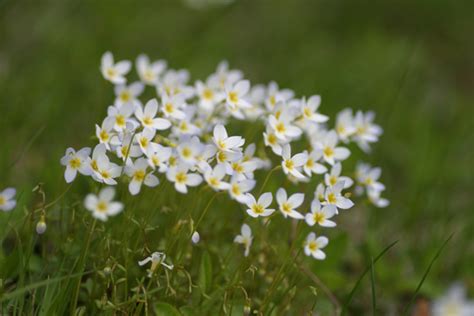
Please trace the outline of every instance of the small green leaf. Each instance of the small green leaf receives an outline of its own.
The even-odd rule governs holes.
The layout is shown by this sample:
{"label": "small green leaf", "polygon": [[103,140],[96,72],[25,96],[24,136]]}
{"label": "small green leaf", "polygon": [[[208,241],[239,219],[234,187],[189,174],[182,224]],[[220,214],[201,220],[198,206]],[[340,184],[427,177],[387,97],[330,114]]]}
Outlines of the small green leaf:
{"label": "small green leaf", "polygon": [[210,289],[212,282],[212,263],[210,255],[207,251],[203,253],[199,270],[199,274],[198,283],[204,293],[208,293]]}
{"label": "small green leaf", "polygon": [[173,306],[167,303],[163,302],[158,302],[154,304],[154,310],[156,315],[159,316],[182,316],[182,314]]}

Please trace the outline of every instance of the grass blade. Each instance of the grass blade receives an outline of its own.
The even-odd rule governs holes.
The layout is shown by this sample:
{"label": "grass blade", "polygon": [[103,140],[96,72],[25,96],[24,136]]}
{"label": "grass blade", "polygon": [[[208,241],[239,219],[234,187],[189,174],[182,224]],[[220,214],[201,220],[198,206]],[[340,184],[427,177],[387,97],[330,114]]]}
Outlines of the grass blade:
{"label": "grass blade", "polygon": [[453,237],[454,233],[452,233],[441,246],[438,250],[435,255],[432,259],[420,282],[418,285],[412,298],[406,307],[403,314],[408,316],[409,311],[415,300],[421,288],[431,269],[434,263],[440,255],[443,250],[447,244],[451,239]]}
{"label": "grass blade", "polygon": [[351,302],[356,290],[364,277],[375,263],[390,249],[396,244],[398,243],[398,240],[392,243],[385,248],[380,254],[376,256],[372,263],[367,267],[357,281],[350,293],[343,307],[342,314],[343,315],[345,315],[348,307]]}
{"label": "grass blade", "polygon": [[371,259],[371,282],[372,300],[372,314],[375,316],[376,314],[376,302],[375,287],[375,283],[374,260],[372,256]]}

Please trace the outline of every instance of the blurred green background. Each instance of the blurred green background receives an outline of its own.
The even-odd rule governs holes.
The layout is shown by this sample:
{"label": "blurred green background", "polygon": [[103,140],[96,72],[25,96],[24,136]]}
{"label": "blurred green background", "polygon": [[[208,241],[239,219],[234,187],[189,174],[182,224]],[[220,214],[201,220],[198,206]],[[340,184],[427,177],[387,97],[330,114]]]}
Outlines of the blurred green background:
{"label": "blurred green background", "polygon": [[[463,280],[472,290],[474,286],[474,174],[473,170],[474,144],[474,1],[404,1],[282,1],[237,0],[232,4],[195,10],[178,1],[2,1],[0,5],[0,187],[15,186],[27,196],[35,184],[44,181],[47,192],[61,192],[65,186],[59,161],[66,147],[90,146],[95,124],[104,117],[107,106],[113,102],[113,88],[101,78],[99,70],[100,56],[108,49],[119,59],[134,59],[140,53],[147,53],[152,59],[165,58],[172,68],[188,68],[194,79],[205,78],[222,59],[227,59],[233,67],[241,69],[252,83],[266,83],[274,79],[283,87],[293,89],[298,96],[320,94],[322,98],[321,112],[332,116],[345,107],[377,111],[377,121],[384,129],[384,135],[367,160],[384,168],[382,180],[387,186],[386,197],[392,201],[387,209],[359,208],[346,216],[338,231],[345,236],[345,247],[328,249],[330,259],[324,270],[333,274],[325,279],[330,287],[336,289],[346,282],[352,284],[373,256],[395,239],[400,241],[377,265],[377,294],[389,304],[410,296],[437,250],[450,234],[454,236],[434,266],[422,289],[424,296],[435,296],[456,280]],[[370,292],[370,284],[366,280],[355,300],[363,300]]]}

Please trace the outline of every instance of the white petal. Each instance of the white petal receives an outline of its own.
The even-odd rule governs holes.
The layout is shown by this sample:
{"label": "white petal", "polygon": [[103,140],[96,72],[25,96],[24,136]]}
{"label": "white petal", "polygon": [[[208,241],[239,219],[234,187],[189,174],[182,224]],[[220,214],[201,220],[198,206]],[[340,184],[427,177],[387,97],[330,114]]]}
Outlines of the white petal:
{"label": "white petal", "polygon": [[109,202],[113,200],[115,193],[115,189],[112,187],[106,187],[100,191],[99,195],[99,199],[104,201]]}
{"label": "white petal", "polygon": [[304,201],[304,194],[302,193],[295,193],[289,197],[288,202],[289,203],[291,204],[292,208],[296,208],[300,206]]}
{"label": "white petal", "polygon": [[258,200],[258,204],[262,205],[265,209],[266,208],[272,203],[272,193],[270,192],[266,192],[261,195]]}

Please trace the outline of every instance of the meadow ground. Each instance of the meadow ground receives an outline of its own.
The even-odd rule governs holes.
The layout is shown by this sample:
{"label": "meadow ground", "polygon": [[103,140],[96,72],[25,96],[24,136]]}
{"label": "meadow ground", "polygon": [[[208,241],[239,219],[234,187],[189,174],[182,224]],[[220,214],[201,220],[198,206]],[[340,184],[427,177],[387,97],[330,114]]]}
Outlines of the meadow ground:
{"label": "meadow ground", "polygon": [[[187,315],[230,313],[239,315],[247,302],[269,314],[301,314],[313,308],[323,314],[331,313],[336,305],[353,315],[374,314],[402,313],[417,292],[417,303],[440,296],[451,282],[462,280],[472,294],[474,287],[474,197],[474,148],[474,44],[472,40],[474,6],[472,1],[263,1],[237,0],[231,5],[200,10],[191,9],[177,1],[117,2],[101,1],[0,1],[0,189],[11,185],[18,189],[18,206],[12,213],[0,213],[0,302],[2,310],[15,314],[35,313],[63,315],[74,312],[122,314],[158,310],[174,313],[168,303]],[[375,145],[368,161],[381,167],[391,205],[383,210],[361,204],[341,216],[338,229],[327,233],[331,241],[325,262],[299,257],[301,264],[292,264],[288,237],[293,229],[279,220],[267,227],[252,255],[243,258],[241,249],[232,242],[245,216],[240,206],[223,195],[214,196],[212,190],[192,189],[188,195],[179,194],[165,181],[155,189],[146,189],[137,197],[129,196],[126,185],[118,186],[118,195],[126,205],[125,212],[104,224],[92,225],[93,219],[81,204],[86,194],[97,189],[92,179],[78,178],[71,187],[65,183],[59,161],[67,147],[93,146],[94,124],[102,120],[114,98],[112,86],[104,81],[99,71],[100,56],[109,49],[119,58],[133,59],[140,53],[167,60],[172,68],[189,68],[193,79],[206,77],[223,58],[242,71],[252,83],[268,83],[271,79],[301,95],[321,94],[321,111],[332,117],[345,107],[376,111],[376,122],[385,129],[380,142]],[[147,280],[145,270],[136,264],[147,250],[165,249],[177,268],[172,272],[161,270],[157,279]],[[47,203],[54,202],[47,210],[47,232],[40,237],[34,233],[39,214],[32,211],[42,206],[41,195],[31,190],[41,182]],[[196,247],[189,243],[189,231],[183,220],[196,219],[215,197],[200,227],[201,241]],[[349,294],[371,261],[397,240],[364,277],[354,294]],[[275,174],[265,188],[273,193],[286,180],[282,174]],[[260,127],[235,124],[234,128],[250,139]],[[452,235],[418,290],[418,285],[442,245]],[[354,150],[355,158],[363,155]]]}

